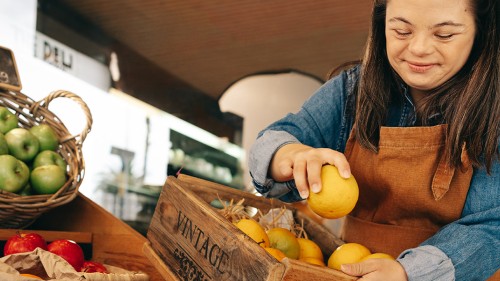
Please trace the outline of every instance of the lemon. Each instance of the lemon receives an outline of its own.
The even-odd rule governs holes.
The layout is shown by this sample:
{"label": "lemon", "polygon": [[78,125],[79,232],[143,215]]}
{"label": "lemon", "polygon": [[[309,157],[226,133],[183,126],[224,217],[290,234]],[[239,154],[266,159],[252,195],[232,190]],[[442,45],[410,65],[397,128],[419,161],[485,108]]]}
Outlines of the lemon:
{"label": "lemon", "polygon": [[335,219],[345,216],[353,210],[358,200],[359,195],[359,191],[357,183],[355,179],[352,175],[347,179],[341,177],[336,167],[332,165],[324,165],[321,170],[322,190],[318,193],[311,192],[307,200],[309,206],[312,211],[322,217],[330,219]]}
{"label": "lemon", "polygon": [[343,264],[357,263],[363,258],[371,254],[370,250],[364,246],[360,244],[356,243],[347,243],[340,246],[333,252],[328,260],[328,267],[338,270],[340,270],[340,266]]}
{"label": "lemon", "polygon": [[269,247],[265,247],[264,249],[270,254],[274,257],[279,261],[280,261],[287,257],[286,256],[283,252],[278,249]]}
{"label": "lemon", "polygon": [[384,253],[373,253],[361,259],[360,262],[369,259],[378,259],[383,258],[388,259],[395,260],[395,258],[388,254]]}
{"label": "lemon", "polygon": [[310,264],[321,266],[326,266],[323,260],[321,259],[316,258],[312,257],[302,257],[304,258],[299,258],[300,261],[303,261]]}
{"label": "lemon", "polygon": [[313,258],[317,259],[322,260],[324,259],[323,254],[320,247],[313,241],[309,239],[303,238],[297,238],[297,242],[298,241],[300,246],[300,250],[299,259],[304,258]]}
{"label": "lemon", "polygon": [[239,229],[251,238],[256,242],[262,247],[269,247],[270,245],[269,239],[264,228],[256,221],[252,219],[242,219],[235,223],[235,224]]}
{"label": "lemon", "polygon": [[298,259],[300,254],[300,245],[296,237],[292,232],[287,229],[279,227],[271,228],[267,233],[270,243],[270,247],[278,249],[284,253],[288,258],[294,259]]}

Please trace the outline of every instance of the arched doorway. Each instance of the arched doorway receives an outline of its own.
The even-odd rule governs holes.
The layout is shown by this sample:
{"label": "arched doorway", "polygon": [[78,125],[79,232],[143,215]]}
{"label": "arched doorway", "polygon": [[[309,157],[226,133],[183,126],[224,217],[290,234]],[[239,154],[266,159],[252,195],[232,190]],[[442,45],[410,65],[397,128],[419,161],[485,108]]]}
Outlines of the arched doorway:
{"label": "arched doorway", "polygon": [[[281,71],[283,72],[263,73],[253,74],[240,79],[227,88],[219,100],[219,106],[222,112],[231,112],[243,117],[242,146],[247,154],[246,159],[248,158],[248,151],[253,144],[259,131],[288,113],[298,111],[303,103],[308,98],[325,82],[313,76],[295,71]],[[253,189],[247,167],[247,159],[242,168],[244,177],[243,180],[248,189]]]}

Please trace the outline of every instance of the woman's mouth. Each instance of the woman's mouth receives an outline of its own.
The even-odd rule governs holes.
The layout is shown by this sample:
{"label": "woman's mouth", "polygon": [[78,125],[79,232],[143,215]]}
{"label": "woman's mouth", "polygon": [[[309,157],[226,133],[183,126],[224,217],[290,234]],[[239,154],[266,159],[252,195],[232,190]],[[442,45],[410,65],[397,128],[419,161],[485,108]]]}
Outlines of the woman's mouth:
{"label": "woman's mouth", "polygon": [[435,65],[433,64],[417,63],[407,62],[408,66],[409,67],[411,71],[419,73],[423,73],[430,69]]}

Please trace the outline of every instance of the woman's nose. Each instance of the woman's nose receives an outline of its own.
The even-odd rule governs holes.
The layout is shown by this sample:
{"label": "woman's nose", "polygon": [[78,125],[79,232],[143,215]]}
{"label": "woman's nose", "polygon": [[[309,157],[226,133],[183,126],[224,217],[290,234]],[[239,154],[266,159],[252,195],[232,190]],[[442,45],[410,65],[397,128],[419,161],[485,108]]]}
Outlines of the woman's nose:
{"label": "woman's nose", "polygon": [[429,54],[432,53],[433,49],[432,40],[427,36],[423,34],[419,34],[421,35],[417,35],[410,39],[410,42],[408,48],[411,53],[417,56],[424,56]]}

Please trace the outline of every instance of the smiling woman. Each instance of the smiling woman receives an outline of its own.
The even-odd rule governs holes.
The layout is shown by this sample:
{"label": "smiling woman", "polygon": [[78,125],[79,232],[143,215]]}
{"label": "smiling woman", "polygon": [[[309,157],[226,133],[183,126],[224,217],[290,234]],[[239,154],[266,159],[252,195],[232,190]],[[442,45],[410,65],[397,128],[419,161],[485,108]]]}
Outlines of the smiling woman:
{"label": "smiling woman", "polygon": [[500,6],[498,0],[374,0],[371,28],[362,62],[345,69],[329,80],[303,104],[299,112],[287,115],[261,131],[250,152],[250,170],[256,190],[268,197],[276,197],[284,201],[299,201],[322,191],[321,169],[326,164],[335,165],[344,179],[354,174],[359,188],[359,199],[351,213],[345,217],[341,238],[347,243],[362,243],[372,252],[382,252],[398,257],[396,261],[388,259],[374,259],[339,267],[346,273],[369,280],[486,280],[500,268],[498,257],[500,209],[498,198],[500,119],[499,51],[500,33],[499,24]]}
{"label": "smiling woman", "polygon": [[[387,54],[390,65],[410,88],[410,94],[418,106],[422,98],[426,96],[426,92],[439,86],[456,74],[466,63],[473,45],[476,32],[474,15],[467,0],[462,0],[457,3],[446,1],[439,2],[435,8],[429,10],[426,2],[416,0],[414,1],[391,1],[386,10],[386,30]],[[420,17],[424,12],[427,17]],[[443,10],[448,11],[443,14]]]}

